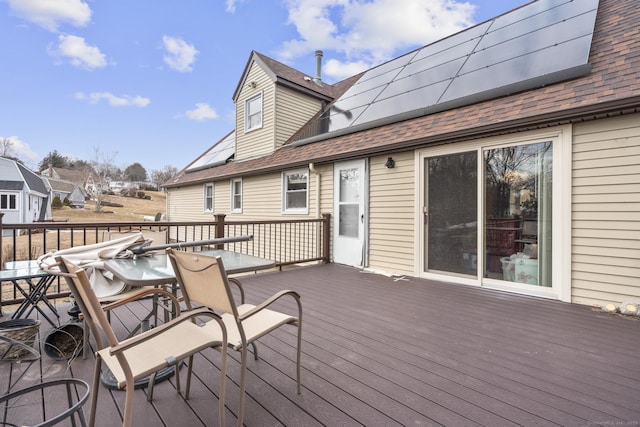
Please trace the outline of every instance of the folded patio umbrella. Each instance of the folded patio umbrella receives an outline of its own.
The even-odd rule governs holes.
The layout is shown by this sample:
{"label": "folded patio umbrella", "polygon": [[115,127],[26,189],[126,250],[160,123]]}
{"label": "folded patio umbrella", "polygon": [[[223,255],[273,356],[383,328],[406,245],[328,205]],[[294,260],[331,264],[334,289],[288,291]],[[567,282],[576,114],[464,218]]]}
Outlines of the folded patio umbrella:
{"label": "folded patio umbrella", "polygon": [[63,256],[75,264],[85,268],[89,274],[93,289],[98,297],[106,297],[115,295],[126,290],[127,286],[124,282],[116,278],[108,271],[104,269],[104,260],[118,258],[129,258],[135,255],[132,249],[141,247],[150,243],[141,233],[131,233],[121,237],[99,243],[79,246],[50,252],[37,258],[38,264],[41,268],[49,267],[55,264],[55,257]]}

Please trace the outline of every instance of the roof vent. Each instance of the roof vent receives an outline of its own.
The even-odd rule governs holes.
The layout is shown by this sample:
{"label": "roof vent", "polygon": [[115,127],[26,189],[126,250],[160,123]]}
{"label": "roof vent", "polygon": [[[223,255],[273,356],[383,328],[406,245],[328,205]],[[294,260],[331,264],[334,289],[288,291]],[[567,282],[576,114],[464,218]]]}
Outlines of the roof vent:
{"label": "roof vent", "polygon": [[322,61],[323,53],[320,49],[315,52],[316,58],[316,76],[313,80],[316,84],[321,84],[322,81],[321,77],[321,73]]}

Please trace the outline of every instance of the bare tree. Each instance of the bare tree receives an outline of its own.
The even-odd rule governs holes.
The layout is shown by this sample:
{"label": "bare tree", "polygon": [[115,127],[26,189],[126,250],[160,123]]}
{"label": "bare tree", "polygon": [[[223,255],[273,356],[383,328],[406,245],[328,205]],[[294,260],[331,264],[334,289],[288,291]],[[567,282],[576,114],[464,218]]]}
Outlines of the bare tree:
{"label": "bare tree", "polygon": [[12,156],[13,148],[13,142],[8,138],[4,138],[0,139],[0,157],[10,157]]}
{"label": "bare tree", "polygon": [[101,212],[104,194],[109,191],[109,183],[112,173],[117,169],[114,165],[113,162],[118,152],[115,152],[108,154],[101,152],[99,148],[94,147],[94,159],[91,163],[94,172],[93,181],[93,185],[88,189],[95,203],[96,212]]}
{"label": "bare tree", "polygon": [[178,171],[176,167],[166,165],[160,170],[153,170],[151,174],[151,179],[154,184],[160,186],[168,181],[176,175]]}

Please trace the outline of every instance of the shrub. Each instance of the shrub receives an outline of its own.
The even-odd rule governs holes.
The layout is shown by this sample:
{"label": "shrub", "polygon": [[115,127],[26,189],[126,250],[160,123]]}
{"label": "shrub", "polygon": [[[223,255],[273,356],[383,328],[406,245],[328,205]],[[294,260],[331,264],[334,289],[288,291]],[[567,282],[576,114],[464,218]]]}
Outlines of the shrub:
{"label": "shrub", "polygon": [[56,195],[53,199],[51,204],[52,208],[61,208],[63,205],[61,200],[59,196]]}

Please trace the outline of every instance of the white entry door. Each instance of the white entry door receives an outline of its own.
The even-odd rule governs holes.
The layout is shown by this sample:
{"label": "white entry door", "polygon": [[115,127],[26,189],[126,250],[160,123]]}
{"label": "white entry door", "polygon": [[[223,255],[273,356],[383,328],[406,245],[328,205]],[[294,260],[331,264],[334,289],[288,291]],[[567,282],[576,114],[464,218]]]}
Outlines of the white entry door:
{"label": "white entry door", "polygon": [[367,173],[365,159],[334,164],[334,206],[333,257],[335,263],[356,266],[366,266],[366,226],[367,222],[366,201],[366,193]]}

